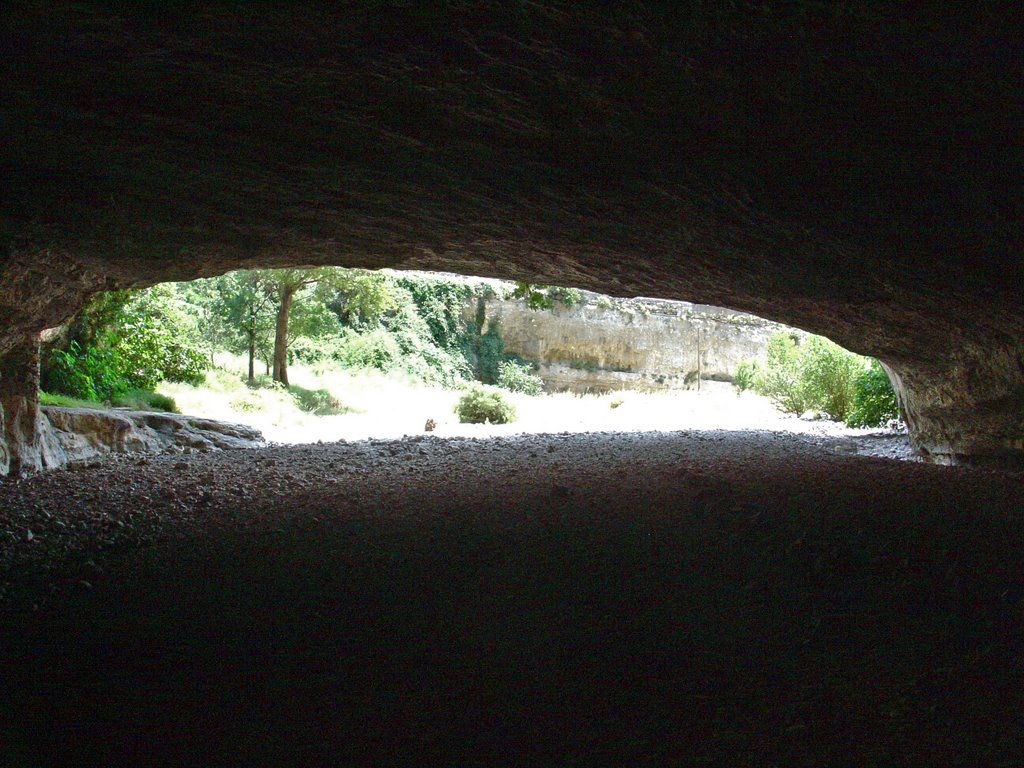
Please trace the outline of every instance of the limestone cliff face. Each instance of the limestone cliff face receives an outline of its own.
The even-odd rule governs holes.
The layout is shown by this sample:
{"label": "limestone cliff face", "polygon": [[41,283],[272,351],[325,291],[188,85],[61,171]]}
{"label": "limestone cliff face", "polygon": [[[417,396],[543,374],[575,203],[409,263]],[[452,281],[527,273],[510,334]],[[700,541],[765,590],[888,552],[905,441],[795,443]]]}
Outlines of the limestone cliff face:
{"label": "limestone cliff face", "polygon": [[507,352],[539,364],[538,373],[548,391],[599,392],[621,389],[653,390],[697,388],[699,380],[731,381],[741,361],[753,359],[764,360],[768,338],[774,330],[799,331],[755,316],[722,308],[682,302],[647,299],[621,300],[584,292],[582,301],[569,306],[557,301],[551,310],[530,310],[522,300],[489,299],[485,304],[488,323],[497,323]]}

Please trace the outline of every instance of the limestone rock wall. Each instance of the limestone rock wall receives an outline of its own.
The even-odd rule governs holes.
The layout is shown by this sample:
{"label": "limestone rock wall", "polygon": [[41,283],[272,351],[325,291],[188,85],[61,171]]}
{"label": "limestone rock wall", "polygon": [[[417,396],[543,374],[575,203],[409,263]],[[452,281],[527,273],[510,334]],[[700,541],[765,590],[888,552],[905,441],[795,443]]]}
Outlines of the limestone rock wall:
{"label": "limestone rock wall", "polygon": [[134,453],[149,454],[198,450],[203,451],[254,447],[263,444],[263,438],[259,431],[247,426],[166,413],[44,406],[40,408],[40,468],[50,469],[83,465],[105,455]]}
{"label": "limestone rock wall", "polygon": [[741,362],[751,359],[764,360],[767,341],[773,331],[781,329],[796,333],[802,332],[755,316],[718,307],[651,299],[615,299],[584,291],[582,301],[567,307],[558,301],[551,310],[530,310],[522,300],[490,299],[486,304],[487,323],[497,323],[507,352],[539,364],[538,373],[548,391],[598,392],[622,389],[652,390],[697,388],[699,380],[732,381]]}

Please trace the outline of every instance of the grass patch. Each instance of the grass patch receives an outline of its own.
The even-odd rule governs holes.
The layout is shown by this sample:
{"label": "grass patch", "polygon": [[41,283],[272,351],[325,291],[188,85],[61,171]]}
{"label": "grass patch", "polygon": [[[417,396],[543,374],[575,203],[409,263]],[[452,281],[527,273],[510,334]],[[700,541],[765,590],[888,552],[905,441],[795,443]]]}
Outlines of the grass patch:
{"label": "grass patch", "polygon": [[146,411],[161,411],[175,413],[179,413],[174,398],[164,394],[142,390],[133,390],[112,400],[114,406]]}
{"label": "grass patch", "polygon": [[39,391],[39,404],[49,406],[73,407],[98,408],[102,408],[103,404],[99,402],[76,398],[66,395],[49,393],[44,391]]}

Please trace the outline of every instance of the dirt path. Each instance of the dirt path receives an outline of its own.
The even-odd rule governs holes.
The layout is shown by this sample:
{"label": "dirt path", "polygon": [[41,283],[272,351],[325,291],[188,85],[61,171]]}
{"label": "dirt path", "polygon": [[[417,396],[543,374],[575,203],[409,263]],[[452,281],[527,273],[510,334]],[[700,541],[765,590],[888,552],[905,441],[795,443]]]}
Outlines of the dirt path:
{"label": "dirt path", "polygon": [[1020,476],[959,470],[849,455],[789,433],[681,433],[526,435],[491,439],[423,437],[134,460],[0,484],[0,765],[807,765],[1018,765],[1024,758],[1024,489]]}

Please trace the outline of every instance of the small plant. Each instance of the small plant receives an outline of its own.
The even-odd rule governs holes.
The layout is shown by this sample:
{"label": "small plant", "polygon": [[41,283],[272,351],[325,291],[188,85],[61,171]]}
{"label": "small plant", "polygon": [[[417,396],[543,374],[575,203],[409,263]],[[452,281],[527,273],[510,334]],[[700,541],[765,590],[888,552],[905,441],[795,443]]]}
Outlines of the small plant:
{"label": "small plant", "polygon": [[595,361],[575,359],[570,361],[569,365],[572,370],[581,370],[589,372],[596,372],[599,368]]}
{"label": "small plant", "polygon": [[614,398],[609,402],[609,407],[612,409],[616,409],[624,403],[624,397],[618,396]]}
{"label": "small plant", "polygon": [[514,406],[505,400],[500,390],[484,385],[472,384],[459,399],[455,408],[455,412],[461,423],[484,423],[499,424],[510,423],[516,419],[516,411]]}
{"label": "small plant", "polygon": [[543,389],[543,383],[541,379],[533,374],[529,365],[512,360],[507,360],[498,363],[498,369],[497,386],[513,392],[518,392],[533,396],[539,395]]}

